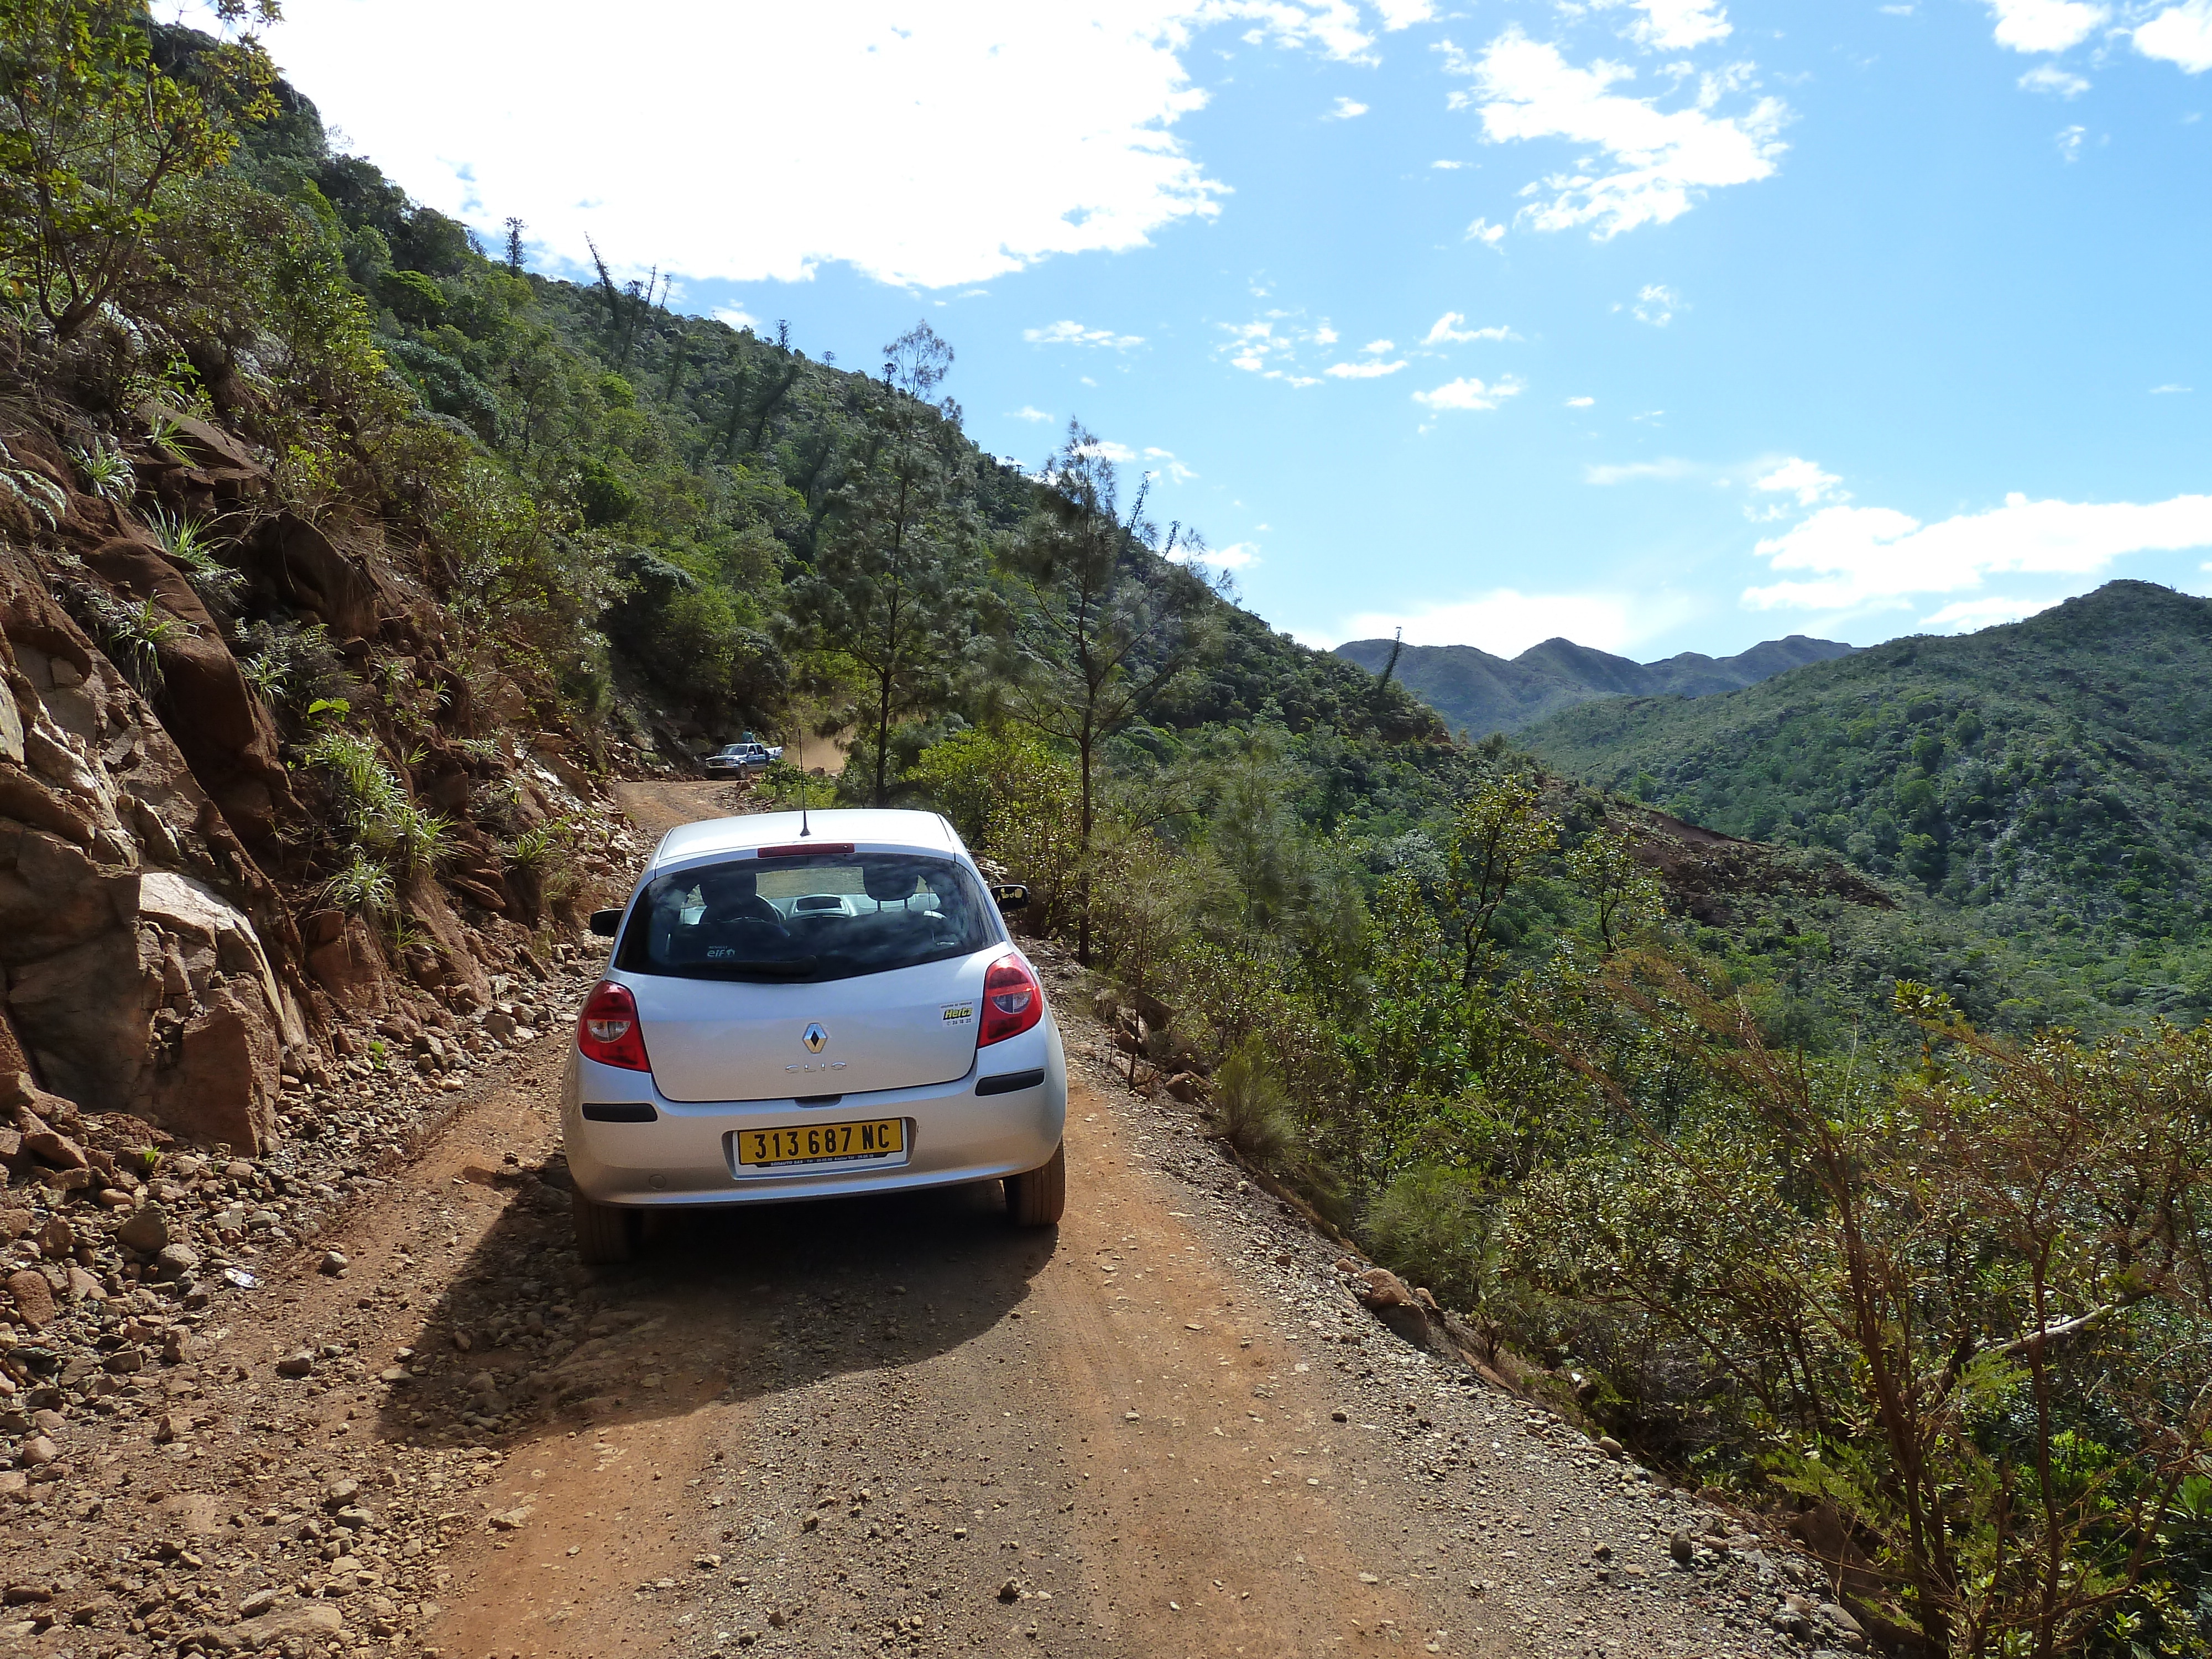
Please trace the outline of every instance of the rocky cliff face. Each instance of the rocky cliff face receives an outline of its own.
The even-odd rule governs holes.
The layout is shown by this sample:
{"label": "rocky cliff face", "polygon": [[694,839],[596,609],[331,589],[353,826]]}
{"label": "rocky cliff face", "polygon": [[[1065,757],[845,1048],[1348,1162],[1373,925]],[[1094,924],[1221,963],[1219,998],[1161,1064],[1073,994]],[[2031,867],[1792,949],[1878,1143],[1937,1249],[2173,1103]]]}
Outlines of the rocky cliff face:
{"label": "rocky cliff face", "polygon": [[[583,884],[608,872],[595,782],[568,758],[575,734],[534,729],[546,700],[481,660],[460,660],[428,580],[371,521],[312,521],[277,505],[264,459],[231,433],[183,416],[153,422],[161,440],[87,434],[125,453],[136,477],[90,494],[83,461],[51,426],[0,411],[0,1077],[18,1071],[88,1114],[128,1112],[186,1139],[258,1153],[278,1136],[284,1076],[320,1078],[330,1056],[449,1022],[490,1000],[490,976],[530,962],[531,932],[549,919],[546,889],[566,847]],[[247,678],[239,653],[248,617],[325,640],[347,684],[347,719],[391,758],[389,774],[413,805],[445,821],[437,857],[398,875],[388,905],[349,910],[327,899],[328,825],[342,803],[285,737],[286,720]],[[210,567],[173,551],[175,524],[216,526],[228,628],[195,587]],[[503,840],[557,824],[521,868]]]}

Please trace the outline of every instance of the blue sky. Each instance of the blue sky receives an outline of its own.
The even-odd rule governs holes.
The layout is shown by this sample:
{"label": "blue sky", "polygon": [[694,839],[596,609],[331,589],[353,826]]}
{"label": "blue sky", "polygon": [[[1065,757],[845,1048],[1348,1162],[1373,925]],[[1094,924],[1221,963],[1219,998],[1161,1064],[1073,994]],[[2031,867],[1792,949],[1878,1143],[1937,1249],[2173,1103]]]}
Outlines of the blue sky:
{"label": "blue sky", "polygon": [[1198,525],[1255,610],[1313,643],[1382,632],[1513,653],[1554,633],[1644,659],[1805,631],[1859,642],[2010,619],[2122,574],[2212,592],[2212,383],[2206,279],[2212,241],[2212,0],[1949,0],[1784,5],[1766,0],[1426,4],[1421,0],[1126,0],[1124,4],[664,4],[631,13],[626,38],[601,8],[291,0],[271,47],[329,120],[419,198],[493,232],[508,213],[525,218],[539,268],[573,273],[588,232],[623,267],[673,269],[683,307],[791,325],[796,343],[857,368],[920,315],[956,345],[955,393],[979,442],[1036,465],[1073,414],[1154,480],[1158,515]]}

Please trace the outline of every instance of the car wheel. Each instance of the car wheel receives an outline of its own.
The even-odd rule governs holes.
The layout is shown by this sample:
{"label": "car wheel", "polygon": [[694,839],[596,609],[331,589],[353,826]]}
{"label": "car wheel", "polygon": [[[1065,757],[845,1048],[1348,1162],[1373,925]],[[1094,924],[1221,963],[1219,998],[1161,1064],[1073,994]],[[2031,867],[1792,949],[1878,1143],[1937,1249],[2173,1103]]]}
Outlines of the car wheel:
{"label": "car wheel", "polygon": [[586,1264],[602,1265],[623,1262],[631,1259],[639,1230],[636,1212],[623,1208],[596,1203],[579,1191],[573,1194],[573,1221],[580,1259]]}
{"label": "car wheel", "polygon": [[1062,1219],[1066,1206],[1066,1159],[1064,1141],[1045,1165],[1026,1173],[1004,1178],[1009,1219],[1018,1227],[1042,1227],[1055,1225]]}

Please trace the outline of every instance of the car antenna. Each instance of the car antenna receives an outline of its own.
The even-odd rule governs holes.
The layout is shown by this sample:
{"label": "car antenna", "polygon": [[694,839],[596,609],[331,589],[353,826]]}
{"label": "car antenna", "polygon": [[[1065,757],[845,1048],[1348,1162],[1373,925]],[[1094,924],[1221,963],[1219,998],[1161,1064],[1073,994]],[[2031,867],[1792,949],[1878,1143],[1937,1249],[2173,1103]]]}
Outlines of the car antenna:
{"label": "car antenna", "polygon": [[811,837],[811,832],[807,805],[802,801],[802,829],[800,833],[801,838]]}

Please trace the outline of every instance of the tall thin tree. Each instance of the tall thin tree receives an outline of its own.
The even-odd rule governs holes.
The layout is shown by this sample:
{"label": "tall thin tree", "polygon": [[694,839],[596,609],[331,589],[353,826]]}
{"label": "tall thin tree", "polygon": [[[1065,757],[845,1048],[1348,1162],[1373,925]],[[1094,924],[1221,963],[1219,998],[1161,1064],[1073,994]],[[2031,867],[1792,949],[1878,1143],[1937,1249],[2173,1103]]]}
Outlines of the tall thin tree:
{"label": "tall thin tree", "polygon": [[869,394],[866,431],[818,548],[814,576],[801,587],[798,608],[831,644],[860,665],[871,690],[872,804],[881,805],[890,799],[891,737],[906,715],[942,698],[972,613],[974,598],[964,578],[972,529],[957,511],[948,488],[959,440],[957,405],[934,396],[953,362],[952,349],[924,322],[884,348],[884,376]]}
{"label": "tall thin tree", "polygon": [[[1088,963],[1091,947],[1090,863],[1096,825],[1096,770],[1103,740],[1139,719],[1184,672],[1212,651],[1219,634],[1212,595],[1195,570],[1166,558],[1173,543],[1153,548],[1157,531],[1142,518],[1148,480],[1124,518],[1120,512],[1116,470],[1097,438],[1071,420],[1066,445],[1047,468],[1034,514],[1002,561],[1013,602],[1006,624],[1014,709],[1026,723],[1074,749],[1079,772],[1079,957]],[[1194,535],[1183,532],[1186,546],[1198,544]]]}

